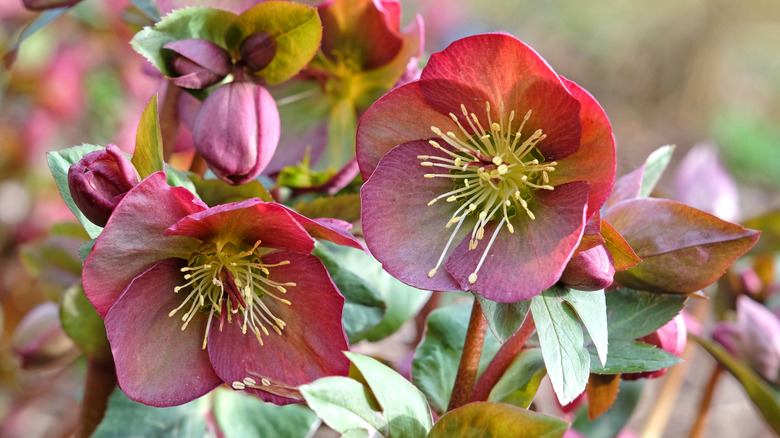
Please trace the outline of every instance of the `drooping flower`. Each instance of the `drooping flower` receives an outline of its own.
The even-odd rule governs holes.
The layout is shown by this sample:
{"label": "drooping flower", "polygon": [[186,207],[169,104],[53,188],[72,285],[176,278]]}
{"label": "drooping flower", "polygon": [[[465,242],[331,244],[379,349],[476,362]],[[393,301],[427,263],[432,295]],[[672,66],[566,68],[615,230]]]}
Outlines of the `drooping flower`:
{"label": "drooping flower", "polygon": [[609,123],[599,104],[579,86],[557,75],[536,52],[509,34],[487,34],[461,39],[431,58],[418,80],[393,90],[374,104],[360,121],[357,140],[357,156],[363,178],[367,181],[361,192],[364,236],[371,251],[388,272],[410,285],[429,290],[472,290],[494,301],[513,302],[530,298],[556,283],[579,244],[587,221],[603,205],[613,184],[615,171],[615,147]]}
{"label": "drooping flower", "polygon": [[84,266],[83,282],[86,295],[105,321],[120,387],[132,399],[154,406],[177,405],[199,397],[224,382],[280,405],[301,400],[294,387],[327,375],[345,375],[348,371],[348,361],[340,351],[349,349],[341,320],[344,300],[318,258],[311,255],[315,237],[358,248],[362,246],[346,230],[347,224],[333,219],[310,220],[281,205],[254,199],[208,208],[186,189],[168,186],[161,171],[148,177],[128,193],[111,217]]}

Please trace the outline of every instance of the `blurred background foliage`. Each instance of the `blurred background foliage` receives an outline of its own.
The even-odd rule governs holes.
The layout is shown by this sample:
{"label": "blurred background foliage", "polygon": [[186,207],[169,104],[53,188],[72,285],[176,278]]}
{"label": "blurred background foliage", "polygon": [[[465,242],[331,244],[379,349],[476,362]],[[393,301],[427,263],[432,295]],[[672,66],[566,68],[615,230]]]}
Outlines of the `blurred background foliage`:
{"label": "blurred background foliage", "polygon": [[[739,183],[741,220],[778,208],[780,179],[780,6],[780,2],[768,0],[740,2],[725,0],[590,1],[572,0],[401,0],[407,24],[417,12],[426,20],[426,54],[438,51],[457,38],[484,32],[507,31],[534,47],[560,74],[579,83],[596,97],[610,118],[618,146],[618,176],[638,166],[651,151],[664,144],[677,144],[677,152],[659,192],[671,193],[671,171],[689,148],[704,141],[717,146],[728,169]],[[52,371],[22,372],[13,353],[13,334],[22,317],[43,301],[58,301],[63,291],[79,278],[77,247],[86,238],[71,226],[53,225],[74,219],[63,204],[46,167],[45,152],[83,143],[104,145],[110,141],[129,152],[133,149],[135,129],[144,106],[161,82],[144,70],[144,62],[127,43],[145,21],[128,1],[87,0],[23,43],[17,61],[11,69],[0,67],[0,355],[0,418],[17,418],[17,423],[33,427],[28,436],[45,436],[44,422],[58,421],[67,428],[69,415],[75,415],[80,386],[60,377],[80,374],[80,363]],[[21,8],[21,1],[0,1],[0,53],[11,48],[21,28],[37,16]],[[756,427],[741,430],[740,436],[765,436],[766,431],[744,399],[723,401],[734,419],[734,402]],[[56,397],[51,397],[51,385],[59,385]],[[474,63],[490,63],[491,59],[473,59]]]}

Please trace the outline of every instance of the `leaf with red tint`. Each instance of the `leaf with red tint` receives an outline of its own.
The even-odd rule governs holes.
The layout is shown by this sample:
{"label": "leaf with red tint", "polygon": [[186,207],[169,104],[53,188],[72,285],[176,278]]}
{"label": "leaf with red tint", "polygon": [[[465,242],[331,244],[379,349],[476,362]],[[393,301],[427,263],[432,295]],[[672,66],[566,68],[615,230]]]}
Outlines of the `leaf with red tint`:
{"label": "leaf with red tint", "polygon": [[440,418],[428,434],[428,438],[488,437],[499,438],[553,438],[562,437],[569,425],[557,418],[529,411],[525,409],[502,403],[480,402],[469,404],[449,412]]}

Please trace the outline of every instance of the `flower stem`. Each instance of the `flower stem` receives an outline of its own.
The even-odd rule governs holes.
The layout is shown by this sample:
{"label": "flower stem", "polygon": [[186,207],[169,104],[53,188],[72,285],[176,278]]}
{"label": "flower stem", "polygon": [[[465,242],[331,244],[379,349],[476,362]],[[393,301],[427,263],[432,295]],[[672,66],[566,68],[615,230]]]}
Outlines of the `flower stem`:
{"label": "flower stem", "polygon": [[464,347],[447,411],[450,411],[467,403],[471,399],[480,359],[487,327],[487,321],[482,312],[480,303],[475,299],[473,305],[470,319],[466,335]]}
{"label": "flower stem", "polygon": [[711,374],[708,382],[701,397],[699,408],[697,415],[696,420],[689,433],[689,438],[699,438],[705,436],[707,423],[709,418],[709,409],[711,404],[715,389],[720,378],[723,373],[724,369],[720,364],[716,364]]}
{"label": "flower stem", "polygon": [[415,346],[419,345],[423,338],[427,319],[430,313],[438,307],[441,300],[442,293],[433,292],[428,300],[415,317],[416,335],[413,344]]}
{"label": "flower stem", "polygon": [[202,177],[205,173],[207,166],[205,161],[200,154],[196,152],[193,157],[192,161],[190,165],[190,171]]}
{"label": "flower stem", "polygon": [[535,325],[532,314],[529,310],[520,328],[511,336],[506,341],[501,347],[478,381],[474,389],[471,399],[472,402],[479,401],[486,401],[490,392],[509,367],[513,361],[524,347],[527,341],[535,330]]}
{"label": "flower stem", "polygon": [[108,400],[116,385],[117,381],[113,358],[91,358],[87,360],[87,368],[85,386],[78,427],[74,437],[81,438],[87,438],[92,434],[103,419],[108,404]]}

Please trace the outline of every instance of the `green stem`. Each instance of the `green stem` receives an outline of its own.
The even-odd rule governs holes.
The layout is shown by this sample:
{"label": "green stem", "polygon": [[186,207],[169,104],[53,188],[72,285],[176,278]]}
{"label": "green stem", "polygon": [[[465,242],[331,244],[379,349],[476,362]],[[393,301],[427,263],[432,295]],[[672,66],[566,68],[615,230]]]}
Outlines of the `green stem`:
{"label": "green stem", "polygon": [[706,428],[709,417],[709,410],[715,390],[720,378],[723,373],[724,369],[721,365],[716,363],[706,387],[705,388],[701,398],[697,415],[696,420],[689,433],[689,438],[699,438],[705,436]]}
{"label": "green stem", "polygon": [[522,350],[528,340],[535,330],[535,325],[533,317],[529,310],[520,328],[511,336],[507,339],[483,373],[475,386],[471,401],[486,401],[492,389],[510,366],[512,362]]}
{"label": "green stem", "polygon": [[103,419],[108,403],[109,398],[115,387],[117,382],[114,363],[112,358],[107,359],[99,358],[87,359],[87,369],[84,394],[79,418],[79,422],[75,437],[80,438],[87,438],[92,434]]}
{"label": "green stem", "polygon": [[447,411],[455,409],[469,402],[473,391],[487,327],[487,321],[482,312],[479,302],[475,298],[466,335],[464,347],[456,377],[449,404]]}

